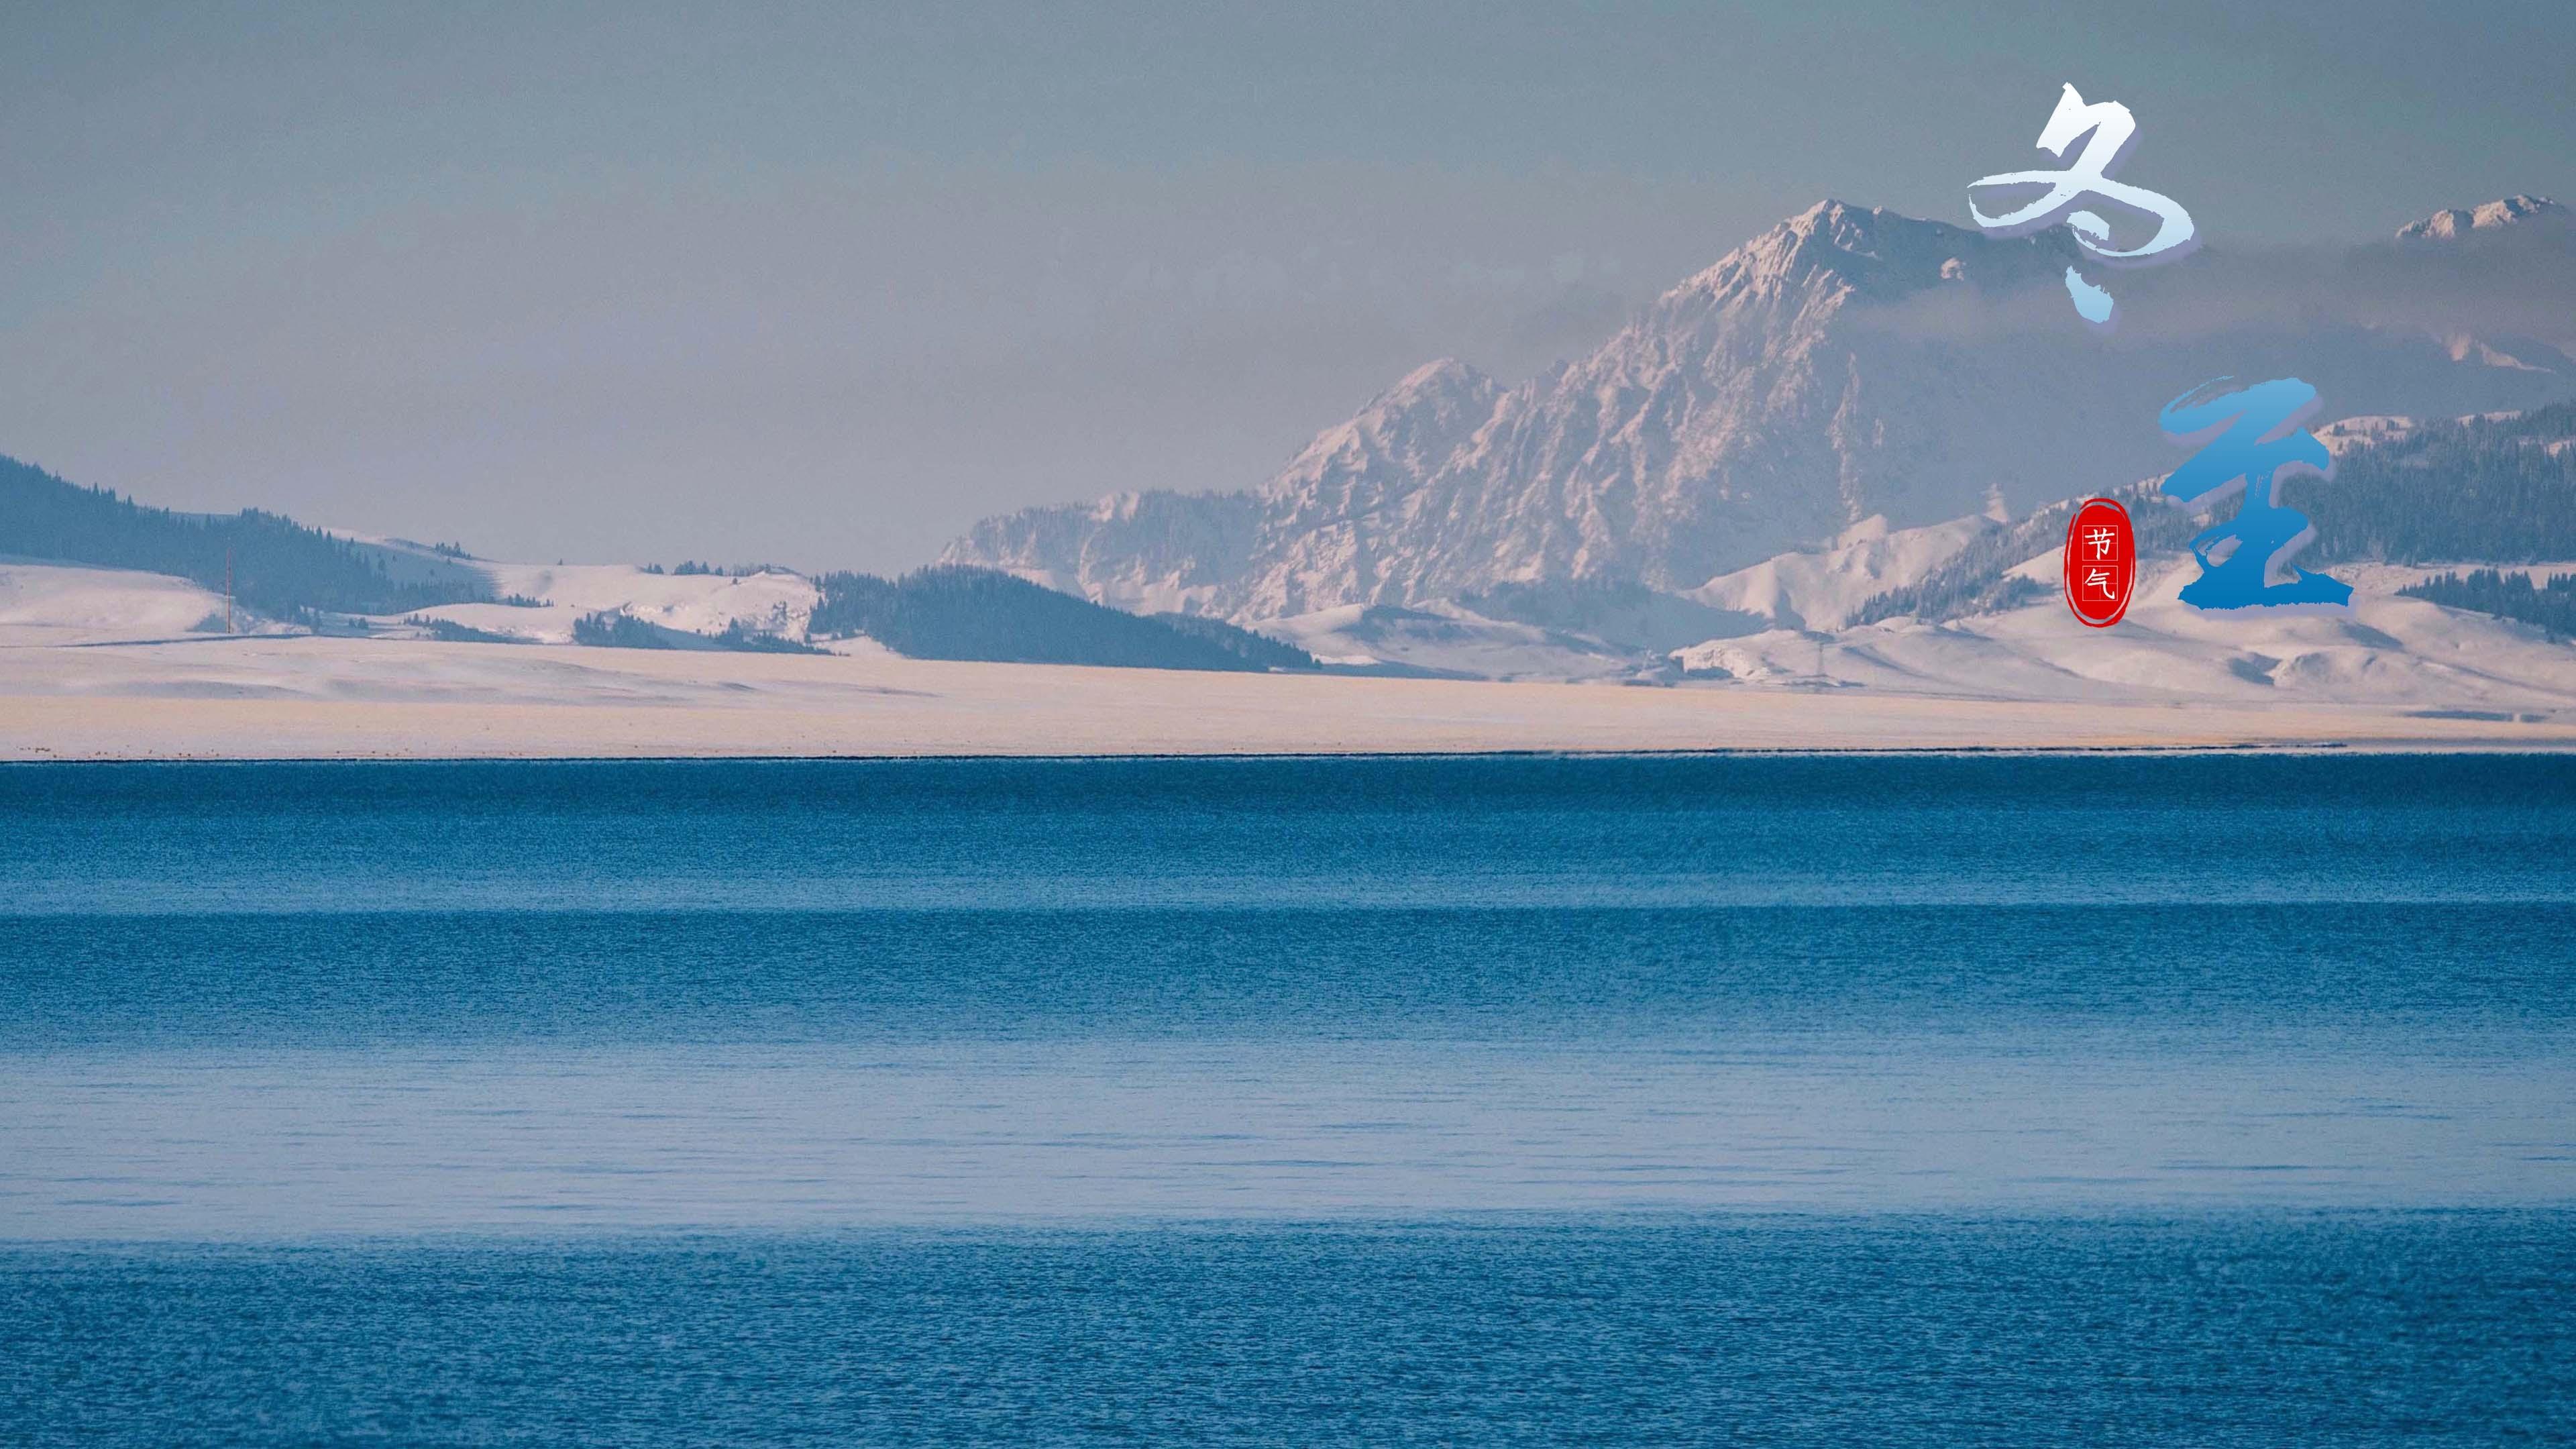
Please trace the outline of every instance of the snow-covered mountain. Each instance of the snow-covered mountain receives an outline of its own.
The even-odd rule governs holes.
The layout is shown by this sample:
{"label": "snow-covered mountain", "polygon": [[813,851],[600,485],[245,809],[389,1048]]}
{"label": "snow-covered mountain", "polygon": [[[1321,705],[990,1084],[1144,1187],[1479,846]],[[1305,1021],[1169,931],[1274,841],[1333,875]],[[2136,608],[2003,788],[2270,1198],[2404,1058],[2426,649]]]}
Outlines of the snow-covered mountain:
{"label": "snow-covered mountain", "polygon": [[2509,228],[2563,230],[2571,226],[2571,209],[2549,198],[2518,194],[2470,208],[2446,209],[2400,228],[2395,235],[2400,241],[2419,242],[2453,241],[2480,232],[2500,233]]}
{"label": "snow-covered mountain", "polygon": [[[2159,404],[2209,377],[2299,375],[2317,384],[2336,413],[2454,414],[2526,407],[2569,394],[2576,369],[2563,352],[2518,345],[2510,356],[2437,331],[2369,326],[2327,315],[2096,338],[2067,317],[2058,281],[2073,252],[2062,229],[2015,240],[1828,200],[1780,224],[1660,297],[1591,355],[1509,388],[1452,359],[1426,365],[1320,436],[1268,483],[1234,494],[1121,494],[1095,504],[1033,508],[979,523],[944,559],[999,568],[1122,608],[1202,612],[1252,624],[1355,605],[1428,607],[1501,591],[1615,583],[1674,595],[1876,519],[1892,534],[1986,513],[2017,515],[2075,492],[2165,472],[2174,458],[2154,419]],[[2419,223],[2428,246],[2487,226],[2547,224],[2553,204],[2519,198]],[[2155,296],[2127,309],[2154,324]]]}

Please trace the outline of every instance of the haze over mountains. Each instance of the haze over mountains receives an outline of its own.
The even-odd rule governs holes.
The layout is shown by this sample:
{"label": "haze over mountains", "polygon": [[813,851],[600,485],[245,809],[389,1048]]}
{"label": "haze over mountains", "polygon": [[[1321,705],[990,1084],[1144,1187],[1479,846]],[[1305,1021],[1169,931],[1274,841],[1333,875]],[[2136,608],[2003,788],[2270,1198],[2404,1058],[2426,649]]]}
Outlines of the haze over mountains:
{"label": "haze over mountains", "polygon": [[1529,624],[1576,624],[1601,601],[1640,616],[1639,592],[1674,602],[1723,575],[1861,529],[1897,533],[1981,515],[2016,518],[2046,503],[2168,472],[2179,456],[2154,423],[2160,404],[2210,377],[2301,376],[2320,387],[2330,417],[2382,414],[2440,417],[2533,407],[2576,392],[2576,232],[2563,205],[2517,197],[2412,223],[2391,240],[2334,254],[2232,256],[2216,246],[2179,266],[2118,276],[2124,332],[2104,339],[2075,325],[2058,281],[2074,250],[2061,228],[2016,240],[1829,200],[1787,220],[1666,293],[1590,355],[1509,387],[1454,359],[1429,363],[1317,438],[1273,479],[1241,492],[1129,494],[989,518],[949,548],[945,561],[999,568],[1122,608],[1194,612],[1256,624],[1373,605],[1434,612],[1468,600]]}
{"label": "haze over mountains", "polygon": [[[2002,242],[1958,227],[1827,202],[1789,219],[1663,295],[1589,355],[1508,388],[1455,359],[1423,365],[1253,489],[1203,494],[1151,492],[1017,512],[982,523],[934,568],[897,580],[776,570],[492,562],[454,547],[328,535],[270,515],[170,515],[0,459],[0,631],[9,643],[131,645],[245,629],[471,643],[590,643],[1232,670],[1327,669],[1512,679],[1607,679],[2091,699],[2287,694],[2438,709],[2576,710],[2576,652],[2546,632],[2559,604],[2512,577],[2432,598],[2390,598],[2446,571],[2576,572],[2576,409],[2549,404],[2576,394],[2576,226],[2555,202],[2516,196],[2430,216],[2379,242],[2332,253],[2201,254],[2178,266],[2117,276],[2124,330],[2106,339],[2075,323],[2058,280],[2072,252],[2061,232]],[[2325,393],[2338,477],[2284,485],[2320,525],[2310,562],[2369,573],[2351,618],[2243,626],[2201,619],[2169,598],[2192,521],[2158,505],[2151,483],[2182,458],[2154,422],[2163,401],[2217,375],[2307,377]],[[2157,583],[2112,639],[2069,624],[2051,585],[2063,499],[2124,489]]]}

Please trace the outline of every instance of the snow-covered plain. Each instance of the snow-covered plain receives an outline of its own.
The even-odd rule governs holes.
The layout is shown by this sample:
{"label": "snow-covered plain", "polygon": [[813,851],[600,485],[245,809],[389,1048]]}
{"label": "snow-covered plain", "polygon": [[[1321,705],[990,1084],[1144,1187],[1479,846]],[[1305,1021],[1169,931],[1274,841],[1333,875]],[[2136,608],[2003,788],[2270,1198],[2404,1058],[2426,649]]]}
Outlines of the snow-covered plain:
{"label": "snow-covered plain", "polygon": [[1971,699],[1889,689],[1785,689],[1733,683],[1678,687],[1119,669],[864,658],[299,636],[213,637],[184,642],[0,649],[0,759],[353,758],[1055,755],[1573,751],[2343,747],[2362,749],[2576,749],[2576,716],[2552,711],[2448,711],[2320,702],[2312,695],[2271,700]]}

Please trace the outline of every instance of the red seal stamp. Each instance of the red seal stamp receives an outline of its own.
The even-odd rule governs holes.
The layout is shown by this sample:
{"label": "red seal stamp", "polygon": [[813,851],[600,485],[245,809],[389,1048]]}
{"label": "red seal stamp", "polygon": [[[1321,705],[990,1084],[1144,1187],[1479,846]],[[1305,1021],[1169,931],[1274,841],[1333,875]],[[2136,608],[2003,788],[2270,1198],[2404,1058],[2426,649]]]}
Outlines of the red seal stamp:
{"label": "red seal stamp", "polygon": [[2118,501],[2096,497],[2078,505],[2069,523],[2063,562],[2064,594],[2072,612],[2087,627],[2102,628],[2116,624],[2125,614],[2136,582],[2137,562],[2134,535],[2128,513]]}

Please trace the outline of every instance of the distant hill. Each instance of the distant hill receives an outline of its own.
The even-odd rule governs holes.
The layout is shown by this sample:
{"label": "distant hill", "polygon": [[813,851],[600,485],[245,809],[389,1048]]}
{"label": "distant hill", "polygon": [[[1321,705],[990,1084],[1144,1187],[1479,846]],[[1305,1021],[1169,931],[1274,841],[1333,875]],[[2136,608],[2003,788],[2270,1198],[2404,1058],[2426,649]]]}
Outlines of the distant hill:
{"label": "distant hill", "polygon": [[1160,624],[1183,635],[1211,642],[1239,657],[1247,667],[1262,669],[1309,670],[1319,668],[1318,662],[1306,649],[1208,617],[1177,613],[1159,613],[1146,616],[1149,622]]}
{"label": "distant hill", "polygon": [[865,635],[904,655],[917,658],[1210,670],[1314,669],[1317,662],[1302,650],[1210,619],[1132,616],[995,571],[961,566],[937,566],[892,579],[857,573],[829,573],[816,580],[822,596],[808,623],[808,638]]}
{"label": "distant hill", "polygon": [[[756,627],[738,618],[720,632],[643,619],[626,607],[590,608],[573,622],[577,642],[625,647],[804,651],[798,632],[815,639],[864,634],[909,657],[1208,670],[1315,669],[1316,661],[1302,649],[1207,618],[1130,615],[987,569],[933,567],[893,580],[857,573],[833,573],[813,581],[818,597],[809,621],[785,616]],[[499,602],[491,566],[464,562],[459,548],[410,549],[344,539],[264,511],[202,516],[140,505],[111,492],[76,485],[31,465],[0,456],[0,555],[176,576],[218,591],[229,585],[244,608],[274,618],[313,618],[315,614],[404,615],[445,604]],[[415,619],[416,624],[451,639],[521,639],[457,620]],[[708,565],[684,564],[676,573],[717,575]]]}
{"label": "distant hill", "polygon": [[0,455],[0,554],[175,575],[221,591],[229,574],[233,596],[249,609],[275,617],[292,617],[309,610],[357,614],[386,614],[489,597],[490,590],[471,569],[443,569],[427,577],[395,578],[388,570],[384,550],[332,536],[275,514],[250,509],[236,515],[199,515],[141,506],[107,491],[78,486],[27,463]]}

